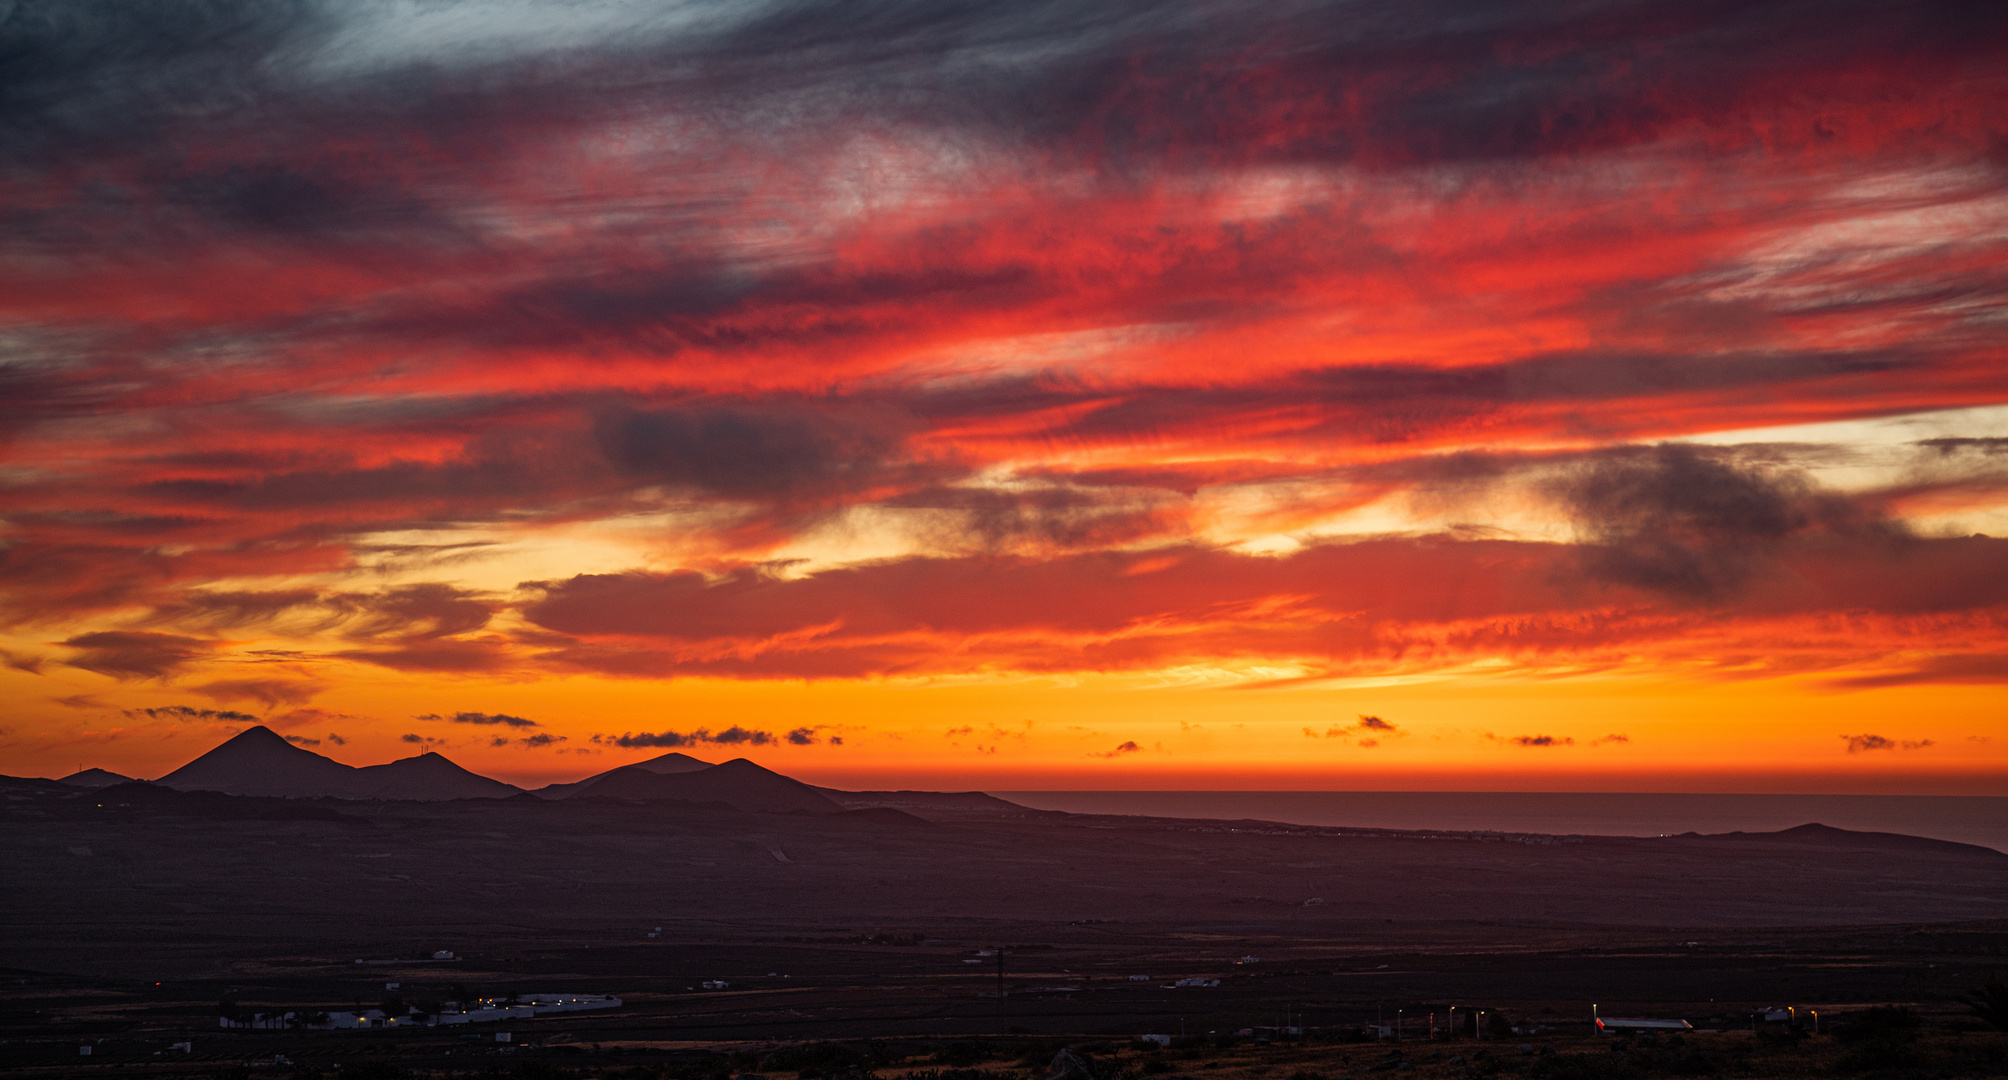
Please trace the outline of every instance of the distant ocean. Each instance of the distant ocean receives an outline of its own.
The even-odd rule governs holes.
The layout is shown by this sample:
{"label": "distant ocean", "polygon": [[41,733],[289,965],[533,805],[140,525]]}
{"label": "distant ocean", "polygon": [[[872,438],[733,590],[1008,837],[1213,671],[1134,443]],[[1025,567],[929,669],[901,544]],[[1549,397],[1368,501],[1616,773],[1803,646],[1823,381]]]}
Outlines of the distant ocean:
{"label": "distant ocean", "polygon": [[1898,833],[1976,844],[2008,852],[2008,797],[1972,796],[1554,793],[1170,791],[994,791],[989,794],[1033,808],[1083,813],[1219,819],[1254,819],[1309,825],[1416,830],[1488,830],[1557,834],[1644,836],[1688,832],[1773,831],[1813,822],[1844,829]]}

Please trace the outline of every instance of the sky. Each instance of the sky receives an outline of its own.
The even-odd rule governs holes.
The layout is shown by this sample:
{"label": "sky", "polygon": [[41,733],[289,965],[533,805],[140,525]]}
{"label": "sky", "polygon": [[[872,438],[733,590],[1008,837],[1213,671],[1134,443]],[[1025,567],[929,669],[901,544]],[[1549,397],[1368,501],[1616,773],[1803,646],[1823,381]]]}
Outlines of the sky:
{"label": "sky", "polygon": [[1646,0],[1269,2],[209,0],[170,8],[105,0],[24,0],[0,13],[0,770],[53,777],[86,765],[157,777],[254,722],[352,765],[432,751],[523,784],[570,779],[675,749],[853,787],[1810,791],[2008,794],[2008,111],[2008,25],[1989,4]]}

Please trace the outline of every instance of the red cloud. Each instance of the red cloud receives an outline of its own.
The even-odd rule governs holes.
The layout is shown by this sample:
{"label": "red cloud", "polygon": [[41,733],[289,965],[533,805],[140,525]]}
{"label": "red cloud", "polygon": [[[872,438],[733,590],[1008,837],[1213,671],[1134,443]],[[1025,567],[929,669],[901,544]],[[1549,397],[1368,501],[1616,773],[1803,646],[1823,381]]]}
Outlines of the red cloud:
{"label": "red cloud", "polygon": [[99,631],[74,636],[60,644],[79,651],[69,663],[73,666],[122,679],[163,677],[209,655],[213,649],[212,643],[190,637],[150,632],[118,631]]}
{"label": "red cloud", "polygon": [[[697,574],[584,576],[545,584],[523,613],[532,623],[580,641],[545,654],[542,662],[630,674],[708,673],[744,677],[835,676],[954,670],[1116,670],[1221,658],[1289,657],[1319,666],[1456,663],[1478,655],[1592,652],[1621,644],[1654,646],[1736,632],[1764,636],[1763,619],[1808,619],[1828,613],[1879,611],[1894,640],[1897,623],[1938,590],[1937,611],[1988,611],[2008,604],[2008,540],[1909,541],[1893,549],[1874,539],[1840,550],[1823,540],[1780,554],[1778,584],[1753,585],[1748,605],[1757,613],[1723,623],[1721,613],[1619,586],[1597,585],[1577,574],[1577,554],[1566,545],[1434,539],[1374,541],[1316,546],[1287,557],[1256,557],[1200,548],[1176,549],[1176,563],[1136,576],[1125,568],[1162,555],[1101,553],[1049,559],[987,558],[900,560],[782,580],[748,568],[713,580]],[[1858,638],[1843,654],[1858,657],[1866,642]]]}

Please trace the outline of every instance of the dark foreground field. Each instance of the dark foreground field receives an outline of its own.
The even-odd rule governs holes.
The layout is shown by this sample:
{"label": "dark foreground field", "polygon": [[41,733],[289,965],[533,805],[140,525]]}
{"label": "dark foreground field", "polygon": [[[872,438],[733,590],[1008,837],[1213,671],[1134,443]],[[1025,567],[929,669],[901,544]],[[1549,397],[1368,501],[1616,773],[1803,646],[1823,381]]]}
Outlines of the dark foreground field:
{"label": "dark foreground field", "polygon": [[[968,1068],[1042,1078],[1058,1045],[1108,1040],[1096,1074],[1307,1080],[1378,1067],[1427,1075],[2001,1075],[2000,1035],[1960,1029],[1964,995],[2008,963],[2008,856],[1980,848],[1815,829],[1763,836],[1634,839],[1403,833],[982,810],[916,802],[831,816],[766,815],[682,804],[603,801],[391,803],[243,799],[139,787],[87,793],[24,782],[7,786],[0,842],[0,964],[6,965],[0,1067],[38,1075],[234,1075],[381,1065],[424,1071],[563,1070],[704,1078]],[[248,1011],[332,1010],[515,992],[613,993],[621,1009],[506,1022],[512,1042],[495,1043],[496,1025],[380,1032],[220,1032],[221,999]],[[1923,1025],[1862,1048],[1750,1021],[1752,1008],[1790,1005],[1835,1022],[1879,1004],[1913,1008]],[[1544,1031],[1470,1043],[1371,1045],[1345,1042],[1378,1017],[1418,1036],[1457,1006]],[[1680,1017],[1723,1032],[1614,1052],[1586,1026],[1591,1002],[1608,1014]],[[1170,1050],[1112,1050],[1151,1032],[1191,1038]],[[1270,1046],[1232,1032],[1293,1025],[1307,1030]],[[1170,987],[1190,975],[1221,979],[1217,987]],[[1005,945],[1002,999],[995,959],[976,954]]]}

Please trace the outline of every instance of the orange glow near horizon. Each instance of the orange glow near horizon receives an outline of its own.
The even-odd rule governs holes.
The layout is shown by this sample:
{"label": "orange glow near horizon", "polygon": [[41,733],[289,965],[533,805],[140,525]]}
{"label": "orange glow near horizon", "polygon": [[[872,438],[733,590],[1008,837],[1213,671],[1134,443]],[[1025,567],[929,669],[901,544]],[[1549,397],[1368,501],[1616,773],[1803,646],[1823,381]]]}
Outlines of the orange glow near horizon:
{"label": "orange glow near horizon", "polygon": [[689,22],[587,4],[561,46],[497,13],[466,43],[372,7],[172,55],[159,70],[48,76],[10,138],[0,245],[0,772],[61,776],[79,764],[156,777],[253,722],[352,764],[438,749],[473,770],[525,784],[571,779],[676,747],[847,787],[2008,792],[2008,177],[1997,105],[2008,93],[2008,37],[1929,4],[1843,17],[1649,3],[1619,28],[1595,13],[1389,9],[1383,23],[1299,10],[930,14],[888,51],[871,23],[810,5],[795,28],[725,7]]}

